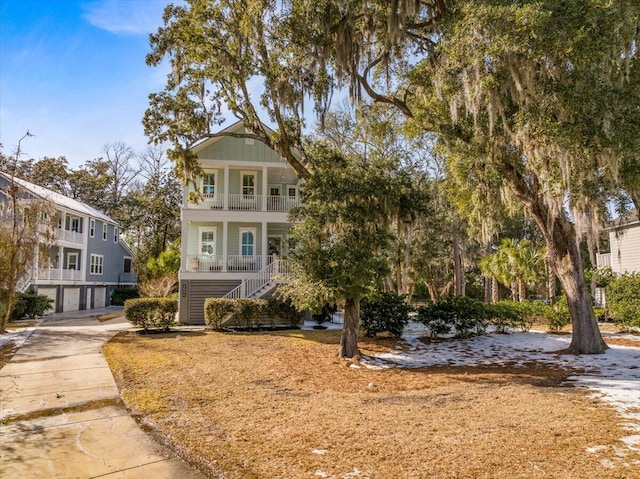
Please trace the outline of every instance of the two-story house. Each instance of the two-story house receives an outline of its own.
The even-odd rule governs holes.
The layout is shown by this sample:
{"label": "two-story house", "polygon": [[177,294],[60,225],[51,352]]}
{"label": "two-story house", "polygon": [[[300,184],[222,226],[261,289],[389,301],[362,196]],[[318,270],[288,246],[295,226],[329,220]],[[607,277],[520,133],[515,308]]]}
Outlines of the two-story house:
{"label": "two-story house", "polygon": [[[28,275],[19,282],[19,291],[29,291],[48,296],[53,302],[53,311],[58,312],[99,308],[108,305],[114,288],[134,287],[137,279],[132,267],[133,256],[127,245],[120,239],[120,227],[115,221],[93,208],[79,201],[21,179],[13,178],[19,189],[20,196],[34,200],[48,202],[55,213],[54,238],[44,246],[44,251],[35,252]],[[0,184],[4,190],[11,180],[10,176],[0,172]]]}
{"label": "two-story house", "polygon": [[[616,219],[607,229],[609,235],[610,251],[611,252],[597,255],[597,268],[611,268],[612,272],[620,274],[640,272],[640,218],[637,210],[633,210]],[[605,306],[604,288],[596,288],[595,301],[597,306]]]}
{"label": "two-story house", "polygon": [[[299,203],[299,180],[293,168],[276,152],[259,141],[227,136],[219,136],[204,141],[193,148],[203,172],[196,182],[202,201],[190,201],[196,190],[193,185],[184,188],[181,214],[182,226],[181,268],[179,274],[179,320],[183,323],[191,324],[204,322],[204,300],[209,297],[258,297],[273,275],[286,267],[282,258],[287,256],[288,211]],[[223,131],[230,133],[244,133],[244,125],[240,121]]]}

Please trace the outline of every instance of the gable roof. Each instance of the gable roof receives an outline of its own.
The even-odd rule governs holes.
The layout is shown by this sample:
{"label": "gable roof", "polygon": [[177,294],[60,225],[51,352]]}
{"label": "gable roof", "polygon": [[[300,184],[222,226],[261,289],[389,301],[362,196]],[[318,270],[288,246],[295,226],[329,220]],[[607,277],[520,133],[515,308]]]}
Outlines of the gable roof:
{"label": "gable roof", "polygon": [[[50,202],[57,206],[71,210],[77,213],[89,216],[111,224],[117,225],[117,222],[99,211],[84,203],[48,189],[32,183],[14,176],[14,182],[24,190],[33,195],[39,198]],[[0,176],[4,177],[9,182],[11,182],[11,176],[0,171]]]}
{"label": "gable roof", "polygon": [[631,209],[611,222],[607,229],[614,229],[624,227],[628,227],[640,223],[640,212],[636,209]]}

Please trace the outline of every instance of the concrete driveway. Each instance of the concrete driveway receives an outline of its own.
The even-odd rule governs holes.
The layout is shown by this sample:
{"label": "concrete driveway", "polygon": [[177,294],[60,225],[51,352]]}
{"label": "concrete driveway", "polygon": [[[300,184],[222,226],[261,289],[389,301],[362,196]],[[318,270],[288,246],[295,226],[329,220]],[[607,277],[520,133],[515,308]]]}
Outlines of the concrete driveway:
{"label": "concrete driveway", "polygon": [[100,313],[95,310],[72,315],[57,315],[40,324],[6,366],[0,370],[0,478],[15,478],[204,478],[201,474],[190,468],[146,435],[129,415],[121,402],[115,382],[102,353],[102,345],[119,331],[129,329],[130,325],[122,317],[101,323],[94,317],[86,317]]}

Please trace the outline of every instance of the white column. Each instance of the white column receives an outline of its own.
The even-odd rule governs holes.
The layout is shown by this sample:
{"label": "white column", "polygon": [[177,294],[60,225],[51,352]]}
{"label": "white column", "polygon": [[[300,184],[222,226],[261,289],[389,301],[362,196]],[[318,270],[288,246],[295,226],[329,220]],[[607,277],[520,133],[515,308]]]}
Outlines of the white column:
{"label": "white column", "polygon": [[268,245],[267,226],[267,222],[263,221],[262,224],[262,255],[263,261],[261,267],[264,268],[267,264]]}
{"label": "white column", "polygon": [[59,246],[58,249],[58,259],[59,257],[58,264],[58,271],[59,279],[62,279],[62,273],[64,260],[63,253],[63,246]]}
{"label": "white column", "polygon": [[[181,267],[180,271],[185,272],[189,271],[190,266],[188,263],[188,257],[187,259],[188,251],[188,229],[189,221],[185,219],[185,209],[183,208],[181,215],[181,235],[182,239],[181,246]],[[199,237],[197,240],[199,245]]]}
{"label": "white column", "polygon": [[[230,191],[229,184],[229,169],[228,165],[225,165],[224,170],[224,201],[223,208],[224,210],[228,210],[228,200]],[[226,239],[226,234],[225,237]]]}
{"label": "white column", "polygon": [[[222,255],[223,259],[222,272],[227,272],[227,266],[228,260],[227,262],[228,240],[228,222],[223,220],[222,243]],[[225,170],[225,175],[227,174],[227,170]],[[225,188],[225,196],[227,190]],[[226,199],[225,201],[225,209],[226,207]]]}
{"label": "white column", "polygon": [[[263,165],[262,172],[262,196],[263,200],[262,205],[262,211],[267,211],[268,190],[268,182],[267,167]],[[265,254],[264,251],[263,254]]]}

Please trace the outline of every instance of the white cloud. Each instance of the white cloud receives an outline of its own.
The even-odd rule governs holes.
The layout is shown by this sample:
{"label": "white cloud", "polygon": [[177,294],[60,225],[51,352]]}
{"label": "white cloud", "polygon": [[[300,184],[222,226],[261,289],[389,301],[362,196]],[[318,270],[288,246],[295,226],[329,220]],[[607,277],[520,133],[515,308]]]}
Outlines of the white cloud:
{"label": "white cloud", "polygon": [[100,29],[119,35],[145,35],[156,31],[162,23],[162,14],[166,6],[171,0],[94,0],[81,5],[83,12],[82,17],[90,24]]}

